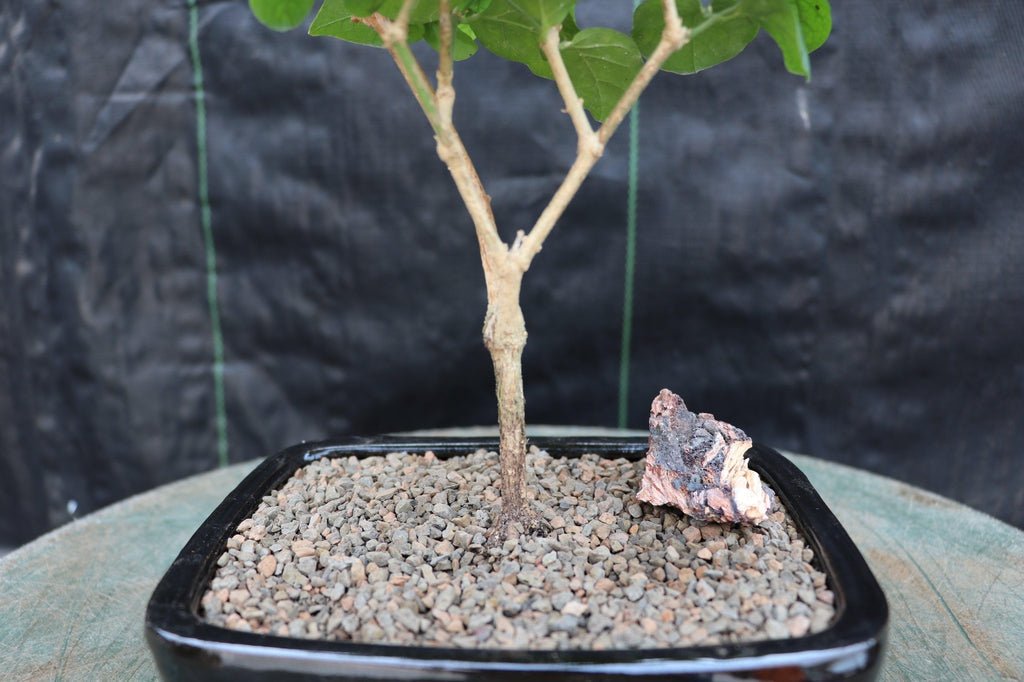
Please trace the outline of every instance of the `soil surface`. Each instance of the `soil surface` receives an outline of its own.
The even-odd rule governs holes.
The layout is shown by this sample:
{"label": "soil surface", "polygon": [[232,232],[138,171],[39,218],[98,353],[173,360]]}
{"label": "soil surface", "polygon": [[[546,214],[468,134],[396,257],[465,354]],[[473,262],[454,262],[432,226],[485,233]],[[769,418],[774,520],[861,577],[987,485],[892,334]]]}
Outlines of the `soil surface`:
{"label": "soil surface", "polygon": [[527,480],[548,529],[535,536],[517,535],[498,547],[486,546],[486,531],[500,506],[497,454],[484,451],[440,461],[431,453],[320,460],[301,468],[282,488],[268,495],[228,542],[200,608],[207,622],[234,629],[285,636],[379,643],[474,648],[564,649],[658,648],[797,637],[826,629],[834,616],[833,597],[809,550],[783,509],[753,529],[692,521],[671,509],[638,503],[635,498],[644,463],[604,459],[594,455],[556,459],[534,448],[527,457]]}

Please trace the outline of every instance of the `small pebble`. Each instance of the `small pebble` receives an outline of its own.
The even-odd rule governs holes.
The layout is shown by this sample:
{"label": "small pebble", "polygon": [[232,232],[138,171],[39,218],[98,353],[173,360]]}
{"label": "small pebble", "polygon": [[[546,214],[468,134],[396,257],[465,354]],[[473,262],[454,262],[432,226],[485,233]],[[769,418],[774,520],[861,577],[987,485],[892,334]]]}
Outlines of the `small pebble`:
{"label": "small pebble", "polygon": [[262,558],[257,565],[257,569],[260,575],[265,578],[268,578],[275,573],[277,565],[277,558],[272,554],[268,554]]}
{"label": "small pebble", "polygon": [[700,529],[694,526],[688,526],[682,530],[682,534],[688,543],[695,543],[701,541],[701,534]]}
{"label": "small pebble", "polygon": [[639,601],[644,595],[645,590],[641,584],[633,583],[624,589],[625,595],[630,601],[635,602]]}
{"label": "small pebble", "polygon": [[802,615],[798,615],[788,620],[787,623],[788,632],[791,637],[800,637],[808,633],[811,623],[810,619]]}
{"label": "small pebble", "polygon": [[315,555],[315,549],[311,541],[303,539],[293,542],[291,545],[291,549],[295,556],[301,558]]}

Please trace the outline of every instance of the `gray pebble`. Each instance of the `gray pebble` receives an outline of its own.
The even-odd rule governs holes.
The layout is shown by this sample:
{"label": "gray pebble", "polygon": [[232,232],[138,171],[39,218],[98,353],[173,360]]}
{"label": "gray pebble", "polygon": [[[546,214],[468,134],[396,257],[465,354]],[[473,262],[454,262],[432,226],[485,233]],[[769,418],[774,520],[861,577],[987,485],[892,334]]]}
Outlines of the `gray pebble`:
{"label": "gray pebble", "polygon": [[643,586],[637,583],[633,583],[626,587],[624,591],[626,598],[633,602],[639,601],[644,595],[645,591]]}
{"label": "gray pebble", "polygon": [[552,621],[550,627],[553,632],[574,632],[579,626],[579,618],[571,615],[562,615]]}

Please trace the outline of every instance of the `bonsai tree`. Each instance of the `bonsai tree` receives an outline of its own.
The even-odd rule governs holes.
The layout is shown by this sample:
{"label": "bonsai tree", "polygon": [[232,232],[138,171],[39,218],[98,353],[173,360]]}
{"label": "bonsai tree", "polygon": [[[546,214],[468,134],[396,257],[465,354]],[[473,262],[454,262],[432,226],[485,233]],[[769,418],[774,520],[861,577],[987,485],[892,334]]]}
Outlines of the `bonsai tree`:
{"label": "bonsai tree", "polygon": [[[447,166],[475,227],[485,279],[488,302],[482,336],[493,361],[498,407],[502,506],[491,537],[503,537],[513,522],[535,530],[539,518],[527,503],[525,481],[526,434],[521,360],[528,336],[519,302],[522,280],[544,243],[624,118],[659,70],[680,74],[692,74],[737,56],[763,28],[780,48],[786,70],[810,78],[809,53],[823,44],[832,29],[829,0],[710,0],[645,0],[634,9],[631,36],[607,27],[579,27],[575,20],[575,0],[324,0],[308,29],[311,36],[328,36],[354,43],[384,48],[395,62],[432,129],[440,159]],[[470,58],[481,46],[501,58],[525,65],[534,75],[554,81],[577,136],[577,155],[563,180],[530,231],[518,230],[510,241],[502,239],[483,184],[454,124],[454,62]],[[289,30],[304,23],[315,0],[249,0],[257,20],[274,30]],[[432,83],[410,46],[423,40],[438,52],[436,78]]]}

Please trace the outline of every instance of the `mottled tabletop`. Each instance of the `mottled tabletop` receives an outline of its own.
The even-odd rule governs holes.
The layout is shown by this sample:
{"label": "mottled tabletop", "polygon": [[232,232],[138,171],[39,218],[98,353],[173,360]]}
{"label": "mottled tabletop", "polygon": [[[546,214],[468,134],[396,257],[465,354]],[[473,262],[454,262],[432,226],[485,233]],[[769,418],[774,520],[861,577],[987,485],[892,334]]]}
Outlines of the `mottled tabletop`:
{"label": "mottled tabletop", "polygon": [[[889,643],[880,678],[884,680],[1024,680],[1024,532],[950,500],[886,478],[805,456],[788,455],[806,474],[861,549],[887,595],[890,606]],[[152,590],[181,547],[216,505],[259,462],[251,461],[185,479],[120,502],[50,533],[0,559],[0,678],[16,680],[151,680],[158,676],[143,635],[145,605]]]}

